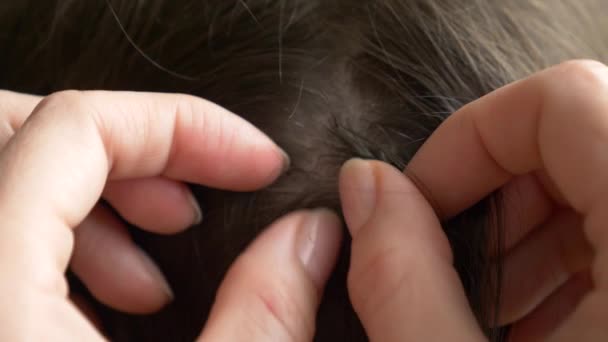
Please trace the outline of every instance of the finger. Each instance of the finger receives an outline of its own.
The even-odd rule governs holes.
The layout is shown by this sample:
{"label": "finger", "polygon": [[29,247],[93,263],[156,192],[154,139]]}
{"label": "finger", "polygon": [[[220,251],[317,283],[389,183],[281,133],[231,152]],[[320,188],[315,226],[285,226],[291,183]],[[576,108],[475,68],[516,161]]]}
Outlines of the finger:
{"label": "finger", "polygon": [[521,320],[513,324],[509,332],[509,342],[524,342],[545,341],[550,334],[562,323],[567,316],[571,314],[585,294],[587,294],[592,288],[592,282],[588,273],[584,272],[577,275],[572,278],[556,291],[531,313]]}
{"label": "finger", "polygon": [[[579,307],[554,336],[556,341],[591,340],[608,335],[605,325],[597,319],[608,315],[608,235],[604,225],[608,218],[608,211],[605,207],[608,202],[608,179],[602,174],[608,167],[605,150],[608,140],[608,68],[599,62],[577,61],[554,67],[529,78],[500,89],[466,106],[447,120],[424,145],[408,167],[408,172],[415,174],[424,185],[443,216],[448,217],[464,209],[506,182],[514,173],[519,175],[543,169],[560,194],[585,220],[584,227],[587,238],[597,252],[592,271],[592,276],[596,290],[584,298]],[[466,164],[461,162],[463,155],[467,160]]]}
{"label": "finger", "polygon": [[[99,269],[89,269],[87,275],[93,274],[93,278],[101,278],[95,287],[99,287],[111,295],[101,299],[107,304],[128,312],[145,313],[157,310],[168,300],[167,290],[159,291],[159,288],[166,288],[165,280],[161,279],[163,283],[151,286],[134,278],[129,282],[115,283],[112,275],[118,275],[118,279],[124,279],[132,270],[134,274],[148,274],[152,270],[153,275],[158,274],[154,267],[148,265],[147,257],[131,242],[129,237],[116,219],[102,219],[109,216],[105,209],[103,214],[94,216],[104,222],[84,224],[87,228],[81,230],[77,236],[77,241],[83,241],[83,246],[94,247],[84,252],[76,245],[76,256],[86,255],[82,260],[77,260],[75,264],[87,267],[107,261],[107,251],[120,254],[116,258],[131,258],[130,262],[118,264],[118,270],[107,263]],[[192,196],[186,186],[181,183],[161,178],[151,178],[143,180],[123,181],[112,182],[105,192],[122,215],[133,223],[154,232],[171,233],[187,228],[197,220],[192,217],[200,217],[191,203]],[[0,114],[4,120],[0,129],[0,147],[4,144],[24,122],[40,101],[41,97],[4,91],[0,91]],[[103,225],[115,225],[109,228],[110,238],[103,238],[106,227]],[[88,306],[81,305],[82,301],[73,298],[73,302],[82,310]],[[117,296],[128,297],[129,301],[115,300]],[[115,246],[110,243],[119,238],[120,242]],[[137,291],[138,287],[142,287],[145,291]],[[91,314],[90,309],[83,312]],[[145,205],[140,204],[145,200]],[[98,270],[101,274],[96,275]]]}
{"label": "finger", "polygon": [[[397,170],[383,163],[354,160],[345,164],[340,175],[340,192],[343,210],[349,230],[353,238],[351,264],[348,279],[348,285],[351,301],[371,340],[383,341],[480,341],[484,338],[468,305],[463,288],[453,266],[450,246],[432,209],[423,196],[411,182]],[[442,329],[429,329],[430,325]]]}
{"label": "finger", "polygon": [[341,234],[340,222],[336,215],[326,210],[317,210],[294,213],[280,219],[264,232],[237,260],[228,273],[218,292],[216,300],[206,327],[199,340],[206,341],[308,341],[313,339],[316,313],[320,297],[328,277],[335,263],[340,244]]}
{"label": "finger", "polygon": [[499,89],[467,105],[447,119],[434,133],[414,157],[406,169],[423,184],[444,217],[450,217],[475,203],[485,196],[501,186],[514,175],[523,175],[537,170],[544,169],[559,191],[576,210],[586,213],[606,186],[607,180],[598,174],[599,170],[604,170],[608,162],[604,157],[604,148],[608,127],[605,111],[608,101],[605,83],[606,67],[597,62],[575,61],[550,68],[531,77]]}
{"label": "finger", "polygon": [[125,226],[106,208],[100,206],[95,208],[87,218],[75,231],[75,244],[73,256],[70,265],[74,273],[78,276],[95,298],[106,305],[125,312],[140,314],[149,313],[156,311],[172,300],[173,296],[169,286],[161,272],[149,256],[135,245],[132,241]]}
{"label": "finger", "polygon": [[64,294],[67,290],[63,273],[67,265],[73,241],[71,228],[81,222],[97,201],[108,177],[114,180],[162,175],[171,178],[237,190],[247,190],[267,184],[279,175],[285,164],[284,154],[273,142],[247,122],[211,103],[185,95],[99,92],[64,92],[48,97],[40,103],[28,121],[17,133],[0,155],[0,216],[4,221],[0,234],[0,261],[3,272],[1,276],[22,279],[32,288]]}
{"label": "finger", "polygon": [[122,217],[133,225],[151,232],[166,234],[176,233],[202,221],[202,212],[196,200],[187,186],[180,182],[161,177],[150,177],[135,179],[114,181],[109,183],[104,190],[103,196]]}
{"label": "finger", "polygon": [[[608,68],[600,62],[578,61],[564,64],[498,90],[468,105],[448,119],[433,135],[414,158],[407,170],[419,177],[445,217],[453,215],[503,184],[513,174],[522,174],[543,168],[552,182],[570,205],[585,218],[585,234],[597,252],[592,272],[595,290],[582,301],[579,307],[555,336],[555,341],[570,341],[574,339],[592,339],[608,335],[607,327],[596,320],[608,315],[608,235],[605,228],[608,214],[606,207],[608,192],[608,179],[602,174],[608,167],[605,149],[608,137]],[[465,164],[456,159],[466,155],[468,160]]]}
{"label": "finger", "polygon": [[536,228],[549,218],[553,210],[554,204],[537,180],[535,176],[531,175],[525,175],[515,178],[505,185],[502,191],[502,215],[504,219],[502,223],[504,231],[504,250],[508,251],[516,245]]}
{"label": "finger", "polygon": [[573,275],[590,267],[593,255],[591,248],[584,235],[580,216],[570,211],[564,211],[557,214],[542,227],[507,254],[504,264],[501,300],[498,323],[502,325],[510,324],[521,319],[528,314],[568,280]]}
{"label": "finger", "polygon": [[19,128],[31,113],[40,101],[41,97],[30,95],[17,93],[9,91],[0,90],[0,116],[3,120],[0,120],[0,148],[2,148]]}

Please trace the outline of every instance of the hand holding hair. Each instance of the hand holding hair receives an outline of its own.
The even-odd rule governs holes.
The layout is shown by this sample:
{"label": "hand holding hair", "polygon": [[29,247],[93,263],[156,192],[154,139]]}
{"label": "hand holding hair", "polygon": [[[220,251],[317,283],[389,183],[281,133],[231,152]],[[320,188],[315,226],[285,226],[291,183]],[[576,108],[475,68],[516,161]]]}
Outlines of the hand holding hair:
{"label": "hand holding hair", "polygon": [[465,106],[446,120],[425,143],[406,168],[406,175],[413,175],[424,194],[410,180],[391,167],[379,162],[351,161],[342,170],[340,187],[345,217],[353,239],[351,267],[348,282],[351,299],[372,341],[479,341],[484,339],[469,308],[459,279],[452,265],[452,253],[439,222],[462,211],[501,187],[505,197],[504,219],[507,251],[498,324],[513,324],[509,341],[602,341],[608,339],[608,230],[608,179],[605,175],[608,165],[608,67],[594,61],[573,61],[556,66],[497,90]]}
{"label": "hand holding hair", "polygon": [[[171,299],[168,285],[150,259],[131,242],[124,227],[106,207],[96,205],[101,195],[127,220],[153,232],[172,233],[183,229],[201,217],[182,181],[236,190],[251,190],[269,184],[279,175],[287,162],[283,152],[267,137],[247,122],[209,102],[183,95],[107,92],[61,92],[42,99],[3,91],[0,101],[5,130],[1,136],[4,147],[0,153],[0,216],[3,222],[0,232],[0,299],[2,303],[0,341],[101,341],[102,336],[69,299],[65,273],[68,263],[98,299],[119,309],[134,312],[154,311]],[[314,330],[314,316],[319,295],[332,267],[340,237],[339,222],[334,214],[321,210],[295,213],[273,225],[239,260],[224,283],[205,333],[214,340],[277,339],[311,337]]]}
{"label": "hand holding hair", "polygon": [[[606,339],[608,246],[604,226],[608,209],[605,147],[608,143],[608,68],[596,62],[576,61],[557,66],[500,89],[462,108],[442,124],[407,166],[406,174],[415,176],[416,184],[398,170],[379,162],[353,160],[342,167],[340,189],[345,217],[353,240],[351,266],[348,282],[351,299],[370,338],[376,341],[478,341],[485,339],[473,316],[452,263],[451,249],[439,224],[499,188],[505,193],[506,270],[499,324],[514,324],[510,340],[593,341]],[[102,195],[125,220],[156,233],[178,232],[200,217],[182,181],[236,190],[252,190],[272,182],[284,168],[285,158],[275,144],[248,123],[212,104],[189,96],[134,93],[65,92],[42,99],[2,92],[4,128],[0,158],[0,252],[2,299],[0,340],[100,340],[102,336],[70,301],[64,273],[69,264],[99,300],[127,312],[151,312],[171,300],[167,284],[152,262],[131,241],[122,225],[105,206],[96,205]],[[339,220],[327,210],[296,211],[275,222],[236,260],[219,291],[201,340],[299,341],[312,339],[320,295],[335,260],[340,239]]]}

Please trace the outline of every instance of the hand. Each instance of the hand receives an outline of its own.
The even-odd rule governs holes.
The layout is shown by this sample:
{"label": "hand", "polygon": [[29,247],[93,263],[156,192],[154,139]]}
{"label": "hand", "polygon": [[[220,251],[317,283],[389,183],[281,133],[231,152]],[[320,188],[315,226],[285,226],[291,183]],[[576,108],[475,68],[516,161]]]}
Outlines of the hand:
{"label": "hand", "polygon": [[[183,229],[199,218],[199,213],[182,181],[235,190],[251,190],[269,184],[281,173],[286,161],[283,153],[271,140],[240,118],[206,101],[183,95],[98,92],[62,92],[42,99],[3,91],[0,95],[0,120],[4,121],[0,159],[0,301],[0,341],[102,340],[102,336],[69,299],[65,272],[73,252],[72,267],[97,298],[117,308],[137,312],[155,310],[169,299],[168,288],[156,266],[129,239],[124,227],[102,206],[94,207],[102,194],[126,220],[153,232],[170,233]],[[340,237],[339,222],[335,215],[323,210],[294,213],[277,222],[240,257],[222,286],[204,335],[214,339],[264,337],[310,337],[314,328],[314,315],[320,292],[334,262]]]}
{"label": "hand", "polygon": [[[172,294],[170,287],[160,271],[148,256],[133,244],[124,225],[112,213],[106,206],[99,203],[79,226],[74,235],[74,249],[70,263],[71,268],[95,296],[102,302],[119,310],[132,313],[147,313],[154,312],[171,300]],[[189,189],[181,182],[160,176],[121,180],[111,180],[105,185],[103,197],[122,217],[131,223],[149,231],[161,234],[176,233],[201,220],[201,212]],[[0,91],[0,119],[2,123],[0,134],[0,151],[5,146],[43,99],[36,96]],[[50,102],[57,102],[56,97],[65,97],[66,93],[46,99],[41,110],[45,110]],[[46,158],[60,157],[62,155],[55,152]],[[83,305],[82,300],[72,297],[79,306]],[[55,124],[60,125],[61,121],[57,119]],[[75,116],[81,113],[71,113]]]}
{"label": "hand", "polygon": [[454,216],[500,187],[505,194],[504,223],[507,250],[499,320],[501,324],[513,323],[510,341],[599,341],[608,339],[608,228],[608,179],[605,175],[608,165],[608,68],[600,63],[588,61],[573,61],[549,69],[500,89],[464,107],[446,120],[421,148],[405,170],[426,190],[424,196],[409,178],[387,165],[376,162],[350,161],[342,170],[340,187],[345,217],[353,239],[351,267],[348,282],[352,302],[372,341],[480,341],[484,339],[467,304],[464,292],[452,264],[452,255],[447,239],[441,229],[440,220]]}

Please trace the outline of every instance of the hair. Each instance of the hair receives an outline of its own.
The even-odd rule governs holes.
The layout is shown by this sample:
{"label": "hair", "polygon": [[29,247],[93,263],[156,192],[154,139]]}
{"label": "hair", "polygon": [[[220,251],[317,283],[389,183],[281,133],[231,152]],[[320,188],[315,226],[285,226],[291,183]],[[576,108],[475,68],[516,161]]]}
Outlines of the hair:
{"label": "hair", "polygon": [[[191,185],[205,213],[205,222],[176,236],[160,237],[133,229],[134,240],[157,261],[175,291],[175,300],[159,313],[145,317],[123,314],[97,304],[106,332],[113,341],[193,341],[205,322],[221,279],[238,254],[274,219],[298,208],[328,207],[340,212],[337,184],[338,168],[352,157],[383,160],[401,169],[442,121],[465,104],[497,88],[549,66],[575,57],[608,61],[608,4],[602,0],[521,1],[441,0],[110,0],[84,1],[69,0],[19,1],[0,4],[0,88],[43,95],[63,89],[107,89],[189,93],[211,100],[246,118],[276,141],[292,157],[291,169],[270,187],[253,193],[233,193]],[[454,250],[456,267],[480,326],[492,340],[502,340],[508,327],[496,327],[496,311],[500,304],[501,257],[503,236],[500,214],[500,193],[494,194],[443,225]],[[346,279],[350,241],[345,240],[336,270],[325,292],[317,320],[316,341],[361,341],[368,340],[347,298]],[[87,291],[72,278],[73,289]]]}

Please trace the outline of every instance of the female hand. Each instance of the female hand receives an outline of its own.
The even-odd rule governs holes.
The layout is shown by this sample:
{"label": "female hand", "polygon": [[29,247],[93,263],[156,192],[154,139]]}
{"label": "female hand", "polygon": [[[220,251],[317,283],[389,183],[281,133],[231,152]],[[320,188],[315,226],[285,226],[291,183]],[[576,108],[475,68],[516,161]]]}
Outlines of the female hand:
{"label": "female hand", "polygon": [[[152,232],[171,233],[181,230],[200,219],[200,213],[183,181],[234,190],[251,190],[271,183],[286,165],[284,153],[268,138],[244,120],[206,101],[183,95],[106,92],[72,92],[56,93],[44,99],[7,92],[0,93],[0,120],[4,125],[0,137],[3,148],[0,154],[0,318],[0,341],[89,341],[103,339],[101,335],[70,300],[65,274],[70,258],[73,269],[97,298],[113,307],[133,312],[148,312],[157,309],[170,299],[170,291],[160,272],[149,258],[132,243],[120,222],[103,205],[95,207],[101,195],[127,220]],[[334,262],[340,237],[339,220],[330,212],[319,210],[294,213],[276,222],[236,262],[223,284],[204,334],[213,340],[305,339],[312,337],[316,307],[321,290]]]}
{"label": "female hand", "polygon": [[353,241],[349,286],[351,299],[371,339],[378,341],[479,341],[484,339],[469,308],[459,279],[453,267],[450,247],[439,221],[451,217],[474,204],[493,191],[501,188],[505,195],[504,222],[507,249],[499,324],[513,324],[510,341],[602,341],[608,338],[608,209],[608,84],[608,68],[596,61],[573,61],[549,69],[500,89],[464,107],[447,119],[422,147],[405,170],[425,191],[424,195],[409,179],[393,168],[377,162],[351,161],[342,170],[340,186],[344,212]]}

